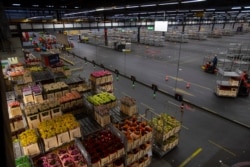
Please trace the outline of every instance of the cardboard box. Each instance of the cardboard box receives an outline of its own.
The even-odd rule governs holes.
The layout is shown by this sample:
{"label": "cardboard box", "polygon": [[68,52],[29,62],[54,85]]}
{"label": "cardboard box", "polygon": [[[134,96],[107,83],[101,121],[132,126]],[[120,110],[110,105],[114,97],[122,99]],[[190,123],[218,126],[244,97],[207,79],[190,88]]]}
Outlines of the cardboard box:
{"label": "cardboard box", "polygon": [[45,139],[43,139],[44,143],[45,151],[47,151],[53,148],[58,147],[58,145],[57,136],[55,136]]}
{"label": "cardboard box", "polygon": [[58,146],[63,145],[61,144],[67,143],[71,141],[70,138],[68,130],[67,132],[62,133],[57,135]]}
{"label": "cardboard box", "polygon": [[70,139],[71,141],[75,139],[76,138],[80,138],[81,136],[81,132],[80,127],[77,127],[77,128],[69,130]]}
{"label": "cardboard box", "polygon": [[61,116],[62,114],[61,108],[60,107],[56,107],[56,108],[51,109],[51,117],[54,118],[58,116]]}
{"label": "cardboard box", "polygon": [[40,123],[40,119],[39,114],[32,114],[34,115],[27,116],[27,120],[28,122],[29,128],[34,129],[32,128],[37,128]]}
{"label": "cardboard box", "polygon": [[27,155],[32,156],[40,154],[40,150],[38,144],[39,143],[36,143],[29,145],[25,147],[23,147],[23,151],[24,155]]}
{"label": "cardboard box", "polygon": [[50,120],[51,118],[51,110],[45,110],[47,111],[43,111],[39,113],[41,122],[46,120]]}

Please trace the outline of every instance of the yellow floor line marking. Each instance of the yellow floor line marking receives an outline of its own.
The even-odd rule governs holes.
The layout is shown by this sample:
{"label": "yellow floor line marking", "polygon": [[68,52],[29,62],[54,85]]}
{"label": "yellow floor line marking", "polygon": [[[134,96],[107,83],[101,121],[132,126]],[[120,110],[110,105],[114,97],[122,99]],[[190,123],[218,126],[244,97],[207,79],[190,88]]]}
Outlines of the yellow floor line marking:
{"label": "yellow floor line marking", "polygon": [[83,67],[79,67],[81,68],[76,68],[70,70],[72,71],[83,70]]}
{"label": "yellow floor line marking", "polygon": [[168,77],[178,81],[185,81],[181,78],[178,78],[173,76],[170,76]]}
{"label": "yellow floor line marking", "polygon": [[210,140],[208,140],[209,142],[210,143],[221,149],[230,154],[233,156],[236,156],[236,154],[222,146]]}
{"label": "yellow floor line marking", "polygon": [[202,151],[202,148],[198,148],[195,152],[190,155],[192,156],[190,156],[177,167],[184,167],[186,165],[194,158]]}
{"label": "yellow floor line marking", "polygon": [[[195,83],[189,82],[190,83],[191,87],[193,85],[201,88],[206,89],[210,91],[212,91],[214,90],[208,87],[203,86]],[[188,82],[188,81],[183,80],[185,79],[174,77],[175,76],[170,76],[168,77],[178,81],[183,82]]]}
{"label": "yellow floor line marking", "polygon": [[194,97],[194,95],[190,93],[189,93],[186,91],[182,89],[177,88],[173,90],[177,91],[176,92],[188,95]]}
{"label": "yellow floor line marking", "polygon": [[140,104],[152,110],[155,110],[153,108],[143,103]]}

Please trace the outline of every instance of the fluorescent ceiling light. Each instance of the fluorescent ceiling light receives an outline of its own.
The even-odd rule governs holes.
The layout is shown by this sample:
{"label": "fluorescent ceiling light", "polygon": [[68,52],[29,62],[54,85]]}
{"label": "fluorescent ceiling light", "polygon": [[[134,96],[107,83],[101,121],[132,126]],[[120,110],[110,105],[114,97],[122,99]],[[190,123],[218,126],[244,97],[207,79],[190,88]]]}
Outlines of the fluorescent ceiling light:
{"label": "fluorescent ceiling light", "polygon": [[73,8],[77,9],[80,7],[76,6]]}
{"label": "fluorescent ceiling light", "polygon": [[170,3],[165,3],[157,4],[161,6],[168,5],[174,5],[179,3],[177,2],[168,2]]}
{"label": "fluorescent ceiling light", "polygon": [[247,13],[249,12],[250,14],[250,10],[244,10],[240,12]]}
{"label": "fluorescent ceiling light", "polygon": [[241,7],[233,7],[230,9],[235,10],[241,9]]}
{"label": "fluorescent ceiling light", "polygon": [[88,11],[83,11],[81,12],[69,13],[63,15],[65,16],[75,15],[79,14],[88,13],[95,12],[95,10],[90,10]]}
{"label": "fluorescent ceiling light", "polygon": [[206,11],[215,11],[215,9],[206,9]]}
{"label": "fluorescent ceiling light", "polygon": [[141,5],[141,7],[149,7],[156,6],[156,4],[149,4],[145,5]]}
{"label": "fluorescent ceiling light", "polygon": [[104,11],[104,8],[96,8],[98,9],[94,9],[97,11]]}
{"label": "fluorescent ceiling light", "polygon": [[126,7],[116,7],[113,9],[124,9]]}
{"label": "fluorescent ceiling light", "polygon": [[190,10],[176,10],[176,12],[188,12]]}
{"label": "fluorescent ceiling light", "polygon": [[167,11],[167,13],[172,13],[177,11]]}
{"label": "fluorescent ceiling light", "polygon": [[46,7],[51,8],[55,7],[52,5],[47,5]]}
{"label": "fluorescent ceiling light", "polygon": [[12,4],[12,6],[21,6],[21,4],[17,4],[16,3]]}
{"label": "fluorescent ceiling light", "polygon": [[197,12],[202,12],[204,10],[202,9],[198,9],[196,10],[192,10],[190,11]]}
{"label": "fluorescent ceiling light", "polygon": [[157,12],[147,12],[149,13],[147,14],[152,14],[153,13],[153,14]]}
{"label": "fluorescent ceiling light", "polygon": [[126,8],[138,8],[140,6],[126,6]]}
{"label": "fluorescent ceiling light", "polygon": [[248,9],[250,8],[250,6],[246,6],[243,8]]}
{"label": "fluorescent ceiling light", "polygon": [[224,12],[220,11],[222,12],[219,11],[214,13],[226,13]]}
{"label": "fluorescent ceiling light", "polygon": [[67,8],[67,6],[59,6],[62,8]]}
{"label": "fluorescent ceiling light", "polygon": [[205,0],[191,0],[189,1],[184,1],[180,2],[184,4],[185,3],[193,3],[207,1]]}
{"label": "fluorescent ceiling light", "polygon": [[233,11],[229,11],[226,13],[238,13],[240,11],[235,11],[237,10]]}
{"label": "fluorescent ceiling light", "polygon": [[31,5],[34,7],[39,7],[39,5]]}

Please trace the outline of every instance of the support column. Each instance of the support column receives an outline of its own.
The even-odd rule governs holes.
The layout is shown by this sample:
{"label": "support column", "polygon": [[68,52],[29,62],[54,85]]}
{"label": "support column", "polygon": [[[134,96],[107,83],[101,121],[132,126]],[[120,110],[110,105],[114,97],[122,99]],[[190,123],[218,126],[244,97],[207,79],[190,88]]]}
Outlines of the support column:
{"label": "support column", "polygon": [[[8,111],[5,93],[6,90],[2,72],[0,72],[0,79],[1,77],[0,84],[0,98],[1,102],[0,106],[1,110],[0,115],[0,126],[1,124],[0,130],[0,134],[2,134],[1,140],[1,144],[2,152],[4,153],[2,158],[1,159],[1,166],[3,166],[10,167],[15,166],[15,160],[14,156],[12,139],[11,135],[10,124],[9,120]],[[0,50],[4,51],[9,48],[11,48],[10,46],[11,44],[7,42],[11,35],[9,28],[8,22],[3,8],[2,1],[0,3],[0,23],[1,21],[0,30]]]}
{"label": "support column", "polygon": [[11,33],[9,27],[8,21],[3,8],[2,1],[0,3],[0,23],[1,21],[0,28],[0,51],[5,51],[3,52],[10,51],[11,51],[11,46],[10,46],[11,44],[9,40],[10,37],[11,39]]}

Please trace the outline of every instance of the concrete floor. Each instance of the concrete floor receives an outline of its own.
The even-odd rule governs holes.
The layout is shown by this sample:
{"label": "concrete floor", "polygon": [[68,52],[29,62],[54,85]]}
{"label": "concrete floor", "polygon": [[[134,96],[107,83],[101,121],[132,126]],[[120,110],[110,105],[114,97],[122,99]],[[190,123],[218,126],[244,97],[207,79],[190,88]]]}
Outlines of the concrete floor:
{"label": "concrete floor", "polygon": [[[159,89],[172,95],[178,90],[184,97],[185,101],[200,107],[198,108],[186,108],[182,116],[179,111],[180,102],[172,98],[159,93],[156,94],[156,98],[153,98],[153,91],[142,85],[136,84],[134,90],[132,87],[132,81],[122,77],[114,81],[115,89],[115,94],[118,98],[125,95],[136,98],[140,114],[143,114],[147,107],[159,113],[164,112],[174,115],[177,119],[181,120],[183,124],[180,134],[180,140],[178,146],[164,156],[160,157],[154,154],[151,167],[179,167],[183,166],[190,167],[217,167],[221,166],[219,162],[221,160],[230,166],[236,165],[238,163],[247,162],[249,167],[250,155],[250,133],[249,129],[250,123],[250,107],[249,98],[230,98],[218,97],[214,94],[216,75],[205,73],[200,69],[203,62],[203,58],[211,53],[226,52],[230,42],[248,42],[250,38],[250,34],[227,36],[219,39],[210,39],[203,41],[189,40],[189,42],[180,44],[176,43],[166,42],[164,47],[156,47],[137,44],[132,44],[132,52],[128,53],[123,53],[106,48],[83,43],[78,43],[76,39],[71,41],[75,43],[75,48],[71,50],[77,55],[87,58],[110,69],[117,69],[123,74],[129,76],[133,75],[141,82],[151,85],[152,83],[157,84]],[[83,67],[82,71],[77,71],[72,75],[80,75],[88,79],[90,72],[98,69],[89,63],[87,64],[75,57],[65,54],[65,57],[77,63],[73,68]],[[186,89],[187,82],[190,82],[190,88]],[[165,75],[169,75],[169,80],[165,81]],[[179,69],[177,67],[179,59]]]}
{"label": "concrete floor", "polygon": [[[146,108],[150,108],[158,112],[165,112],[174,115],[183,122],[183,127],[180,134],[180,141],[177,147],[162,157],[154,156],[151,166],[154,167],[180,166],[195,167],[213,167],[220,166],[219,160],[230,166],[238,163],[247,161],[249,167],[250,155],[250,145],[249,141],[250,133],[249,129],[250,123],[250,107],[249,98],[230,98],[218,97],[214,94],[216,75],[204,73],[201,69],[204,57],[212,53],[226,52],[232,42],[247,42],[250,38],[250,34],[228,36],[218,39],[210,39],[203,41],[189,40],[189,42],[180,44],[176,43],[166,42],[164,47],[156,47],[137,44],[132,44],[132,52],[128,53],[123,53],[106,48],[89,44],[79,43],[74,39],[75,47],[72,51],[77,55],[87,58],[110,69],[117,69],[122,73],[128,76],[134,75],[140,81],[150,85],[153,83],[158,85],[159,89],[173,95],[175,92],[175,88],[184,95],[184,99],[192,104],[199,106],[205,110],[196,108],[186,109],[182,117],[179,111],[180,103],[172,98],[157,93],[155,100],[152,96],[153,91],[139,84],[135,84],[135,89],[132,89],[132,81],[121,77],[115,83],[115,94],[119,97],[126,95],[136,98],[139,108],[139,112],[143,114]],[[92,70],[97,70],[97,67],[93,67],[90,63],[86,65],[82,63],[84,70],[79,74],[87,78]],[[190,88],[186,89],[186,82],[190,82]],[[169,80],[165,81],[165,75],[169,75]],[[177,65],[179,59],[179,69],[177,73]],[[80,63],[79,60],[75,60]]]}

